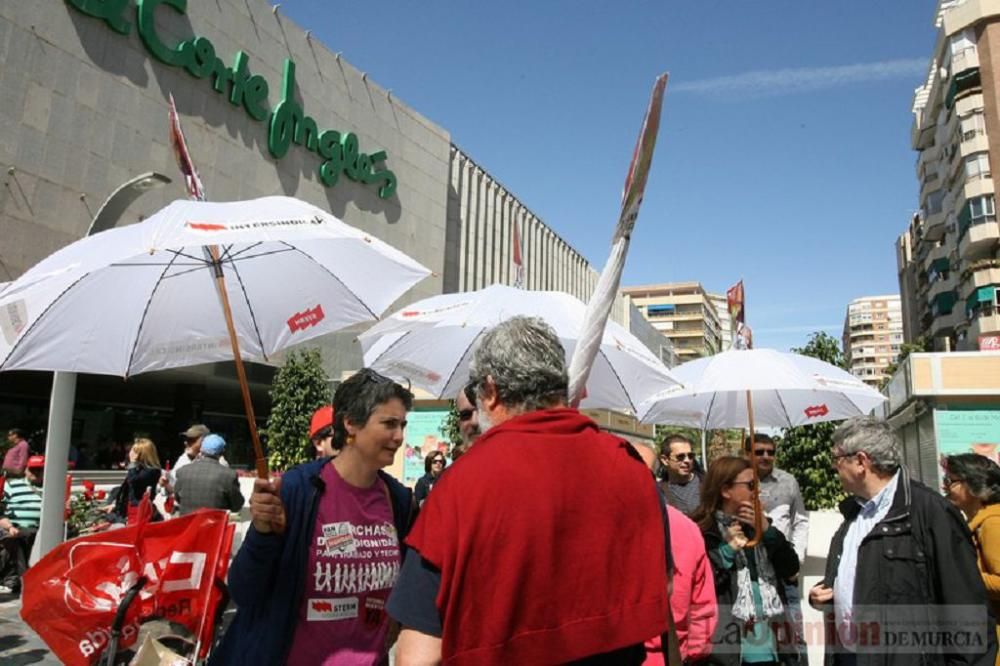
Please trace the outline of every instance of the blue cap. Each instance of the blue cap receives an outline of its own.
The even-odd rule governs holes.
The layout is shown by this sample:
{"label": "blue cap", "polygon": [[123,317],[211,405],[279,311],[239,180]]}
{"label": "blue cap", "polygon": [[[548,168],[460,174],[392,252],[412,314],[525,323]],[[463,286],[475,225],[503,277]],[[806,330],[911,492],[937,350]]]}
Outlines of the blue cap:
{"label": "blue cap", "polygon": [[215,456],[219,456],[223,451],[226,444],[224,439],[219,435],[214,433],[205,436],[202,442],[201,448],[201,452],[206,455]]}

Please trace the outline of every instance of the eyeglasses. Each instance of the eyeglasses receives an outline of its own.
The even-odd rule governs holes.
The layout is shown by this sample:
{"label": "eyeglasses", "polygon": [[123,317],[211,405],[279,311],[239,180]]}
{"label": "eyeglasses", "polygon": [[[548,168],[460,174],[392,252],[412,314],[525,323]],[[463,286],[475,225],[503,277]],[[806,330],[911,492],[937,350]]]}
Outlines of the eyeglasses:
{"label": "eyeglasses", "polygon": [[445,459],[443,458],[435,458],[432,460],[432,464],[445,464]]}
{"label": "eyeglasses", "polygon": [[855,453],[833,454],[832,458],[835,464],[839,462],[840,459],[857,455],[861,452],[853,452]]}
{"label": "eyeglasses", "polygon": [[943,480],[943,489],[947,491],[953,485],[957,483],[961,483],[961,479],[952,478],[944,475]]}
{"label": "eyeglasses", "polygon": [[682,462],[685,460],[695,461],[695,454],[692,452],[689,453],[680,453],[675,455],[670,458],[677,462]]}
{"label": "eyeglasses", "polygon": [[774,449],[755,449],[754,453],[758,457],[775,457],[776,453]]}
{"label": "eyeglasses", "polygon": [[475,413],[476,409],[465,409],[458,412],[458,417],[459,421],[463,422],[467,421],[471,419]]}
{"label": "eyeglasses", "polygon": [[754,491],[757,486],[757,482],[752,480],[750,481],[733,481],[730,485],[746,485],[749,491]]}

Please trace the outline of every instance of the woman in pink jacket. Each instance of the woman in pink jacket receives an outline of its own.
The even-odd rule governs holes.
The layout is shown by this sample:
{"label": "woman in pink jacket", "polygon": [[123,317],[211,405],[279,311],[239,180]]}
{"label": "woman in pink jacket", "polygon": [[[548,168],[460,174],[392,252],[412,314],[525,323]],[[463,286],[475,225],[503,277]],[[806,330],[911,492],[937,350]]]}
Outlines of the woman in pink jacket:
{"label": "woman in pink jacket", "polygon": [[[704,541],[699,527],[679,510],[666,504],[670,532],[671,550],[674,562],[673,593],[669,599],[678,637],[681,656],[686,662],[694,663],[709,656],[712,650],[711,639],[718,621],[718,611],[713,573],[706,553]],[[661,638],[658,636],[645,642],[647,655],[644,664],[659,666],[666,664],[665,655],[661,645]],[[634,447],[650,468],[654,469],[658,462],[655,451],[645,445],[639,444]]]}

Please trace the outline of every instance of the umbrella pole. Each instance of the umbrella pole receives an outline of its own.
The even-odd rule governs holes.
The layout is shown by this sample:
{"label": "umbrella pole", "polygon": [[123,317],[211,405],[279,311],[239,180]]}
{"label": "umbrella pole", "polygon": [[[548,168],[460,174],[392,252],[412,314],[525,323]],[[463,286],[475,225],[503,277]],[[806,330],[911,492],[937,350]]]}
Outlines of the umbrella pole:
{"label": "umbrella pole", "polygon": [[754,537],[747,543],[747,547],[754,547],[761,541],[764,529],[764,518],[760,498],[760,481],[757,468],[757,459],[755,451],[754,430],[754,419],[752,401],[752,392],[747,389],[746,396],[748,418],[750,447],[749,448],[749,455],[754,481],[753,503],[754,507]]}
{"label": "umbrella pole", "polygon": [[220,259],[218,245],[212,245],[207,248],[211,257],[215,280],[223,309],[244,405],[246,416],[254,450],[258,478],[269,479],[269,471],[257,430],[254,412],[245,371],[237,338]]}

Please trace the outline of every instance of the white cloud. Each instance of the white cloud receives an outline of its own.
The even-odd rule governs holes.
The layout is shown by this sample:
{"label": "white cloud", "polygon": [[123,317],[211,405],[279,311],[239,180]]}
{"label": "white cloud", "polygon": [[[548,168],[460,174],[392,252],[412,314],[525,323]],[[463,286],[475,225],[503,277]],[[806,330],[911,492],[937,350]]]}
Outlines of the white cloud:
{"label": "white cloud", "polygon": [[676,93],[692,93],[706,95],[739,94],[741,98],[785,95],[821,90],[861,83],[867,83],[902,78],[914,78],[917,84],[926,73],[928,62],[926,58],[911,58],[839,66],[750,71],[741,74],[691,81],[680,81],[669,86],[668,91]]}

